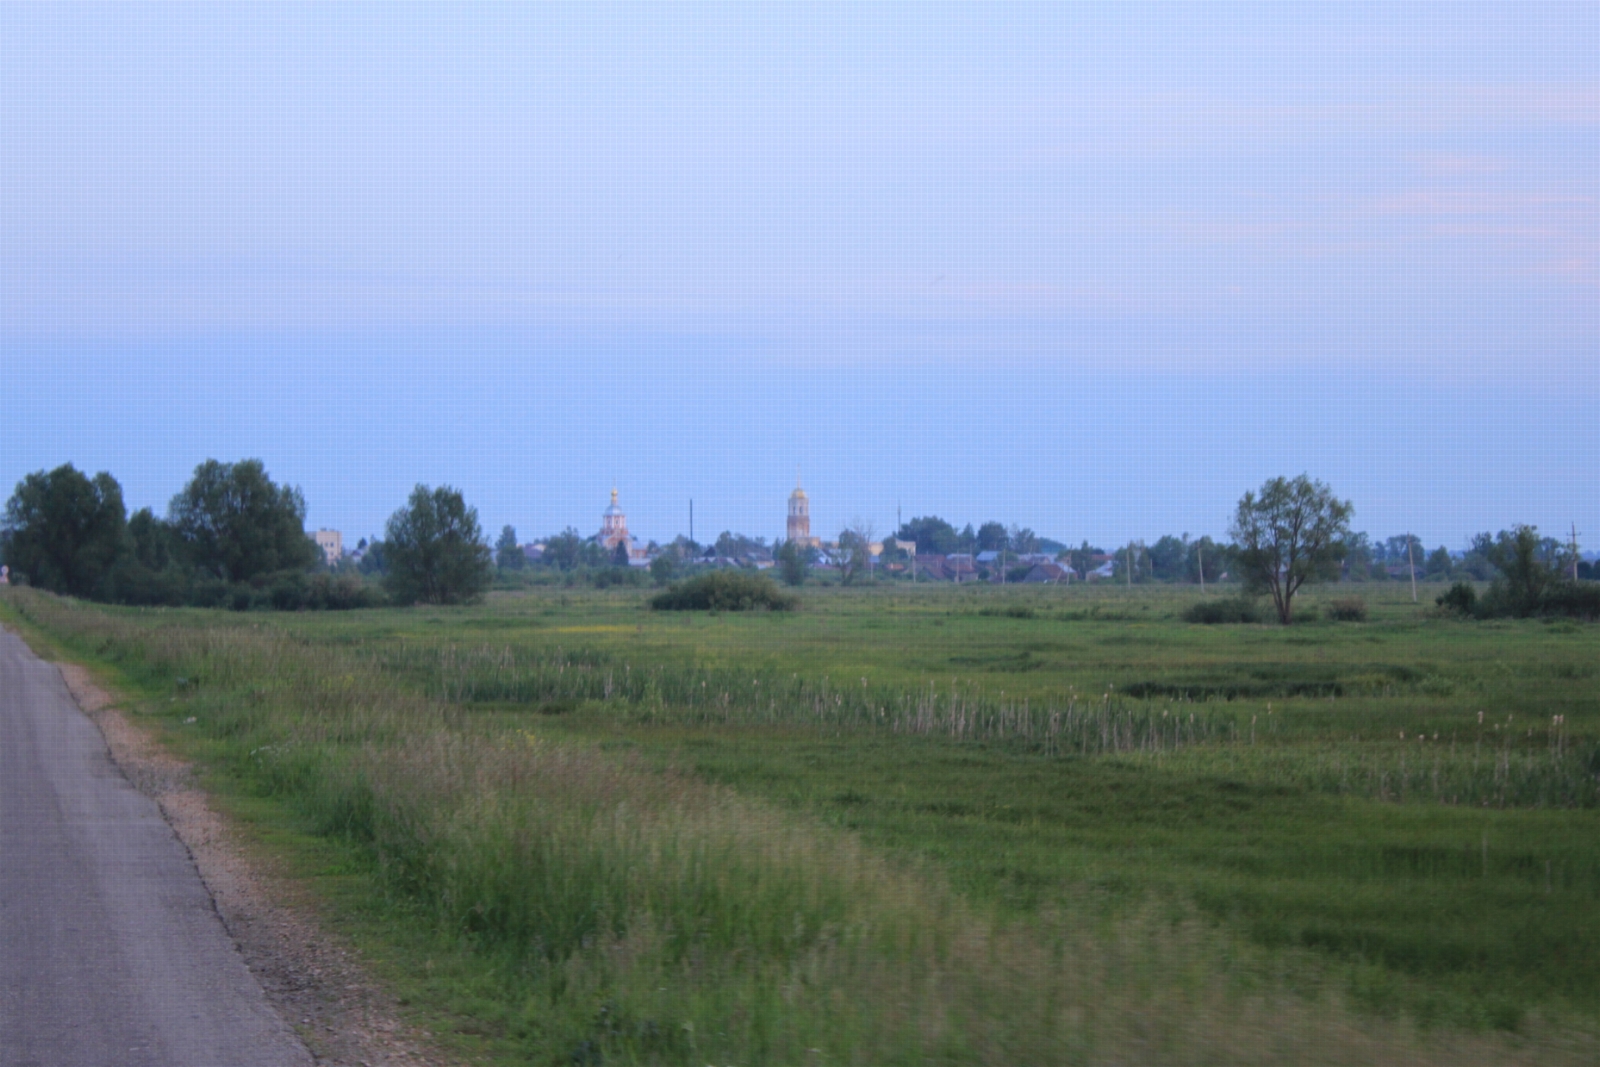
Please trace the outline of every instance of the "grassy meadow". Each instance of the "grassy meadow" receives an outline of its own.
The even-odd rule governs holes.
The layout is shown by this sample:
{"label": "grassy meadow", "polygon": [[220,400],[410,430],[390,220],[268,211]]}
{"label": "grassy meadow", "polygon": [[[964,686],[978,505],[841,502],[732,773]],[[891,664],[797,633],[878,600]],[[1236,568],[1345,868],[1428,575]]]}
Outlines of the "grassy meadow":
{"label": "grassy meadow", "polygon": [[467,608],[283,614],[101,608],[16,589],[0,597],[0,618],[63,655],[101,666],[139,714],[203,767],[219,800],[299,868],[380,972],[451,1045],[502,1063],[1347,1062],[1594,1062],[1600,1040],[1600,628],[1568,622],[1452,620],[1411,602],[1407,587],[1366,586],[1367,622],[1332,622],[1313,591],[1295,627],[1182,623],[1192,589],[879,587],[807,589],[794,613],[652,613],[644,590],[524,592]]}

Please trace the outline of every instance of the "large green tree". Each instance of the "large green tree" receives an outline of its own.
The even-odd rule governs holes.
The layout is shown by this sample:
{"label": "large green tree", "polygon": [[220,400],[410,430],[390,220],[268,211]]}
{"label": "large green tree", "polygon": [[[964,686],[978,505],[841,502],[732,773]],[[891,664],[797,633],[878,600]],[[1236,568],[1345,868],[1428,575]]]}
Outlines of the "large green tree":
{"label": "large green tree", "polygon": [[871,577],[873,561],[871,550],[874,534],[872,525],[857,519],[840,534],[838,541],[842,583],[849,585],[864,581]]}
{"label": "large green tree", "polygon": [[413,491],[406,506],[396,511],[388,521],[384,542],[388,568],[385,583],[392,596],[400,603],[450,604],[475,600],[487,588],[491,577],[491,549],[483,541],[476,510],[467,506],[460,492],[446,485],[432,490],[420,483]]}
{"label": "large green tree", "polygon": [[546,565],[570,571],[581,562],[584,540],[579,531],[569,525],[560,533],[547,538],[542,560]]}
{"label": "large green tree", "polygon": [[1009,547],[1009,538],[1007,529],[1004,524],[996,521],[982,523],[977,532],[977,547],[979,551],[1003,551]]}
{"label": "large green tree", "polygon": [[1169,581],[1185,580],[1187,576],[1189,549],[1188,534],[1180,538],[1169,534],[1163,536],[1147,549],[1150,570],[1156,580]]}
{"label": "large green tree", "polygon": [[84,598],[94,593],[116,558],[124,535],[126,515],[120,486],[110,474],[101,471],[92,479],[68,463],[51,471],[30,473],[19,483],[6,506],[0,541],[5,561],[35,586]]}
{"label": "large green tree", "polygon": [[797,587],[806,582],[815,551],[808,545],[804,545],[790,539],[779,546],[775,556],[781,578],[788,586]]}
{"label": "large green tree", "polygon": [[512,525],[505,525],[495,547],[495,562],[499,568],[509,570],[520,570],[526,565],[526,557],[518,541],[515,529]]}
{"label": "large green tree", "polygon": [[1210,536],[1203,536],[1197,540],[1189,542],[1187,547],[1188,559],[1183,581],[1214,584],[1228,571],[1232,557],[1231,549],[1226,545],[1217,545]]}
{"label": "large green tree", "polygon": [[903,524],[895,535],[897,539],[916,542],[918,554],[947,554],[957,550],[957,533],[949,523],[936,516],[915,517]]}
{"label": "large green tree", "polygon": [[1326,485],[1303,474],[1293,479],[1275,478],[1266,482],[1258,493],[1247,491],[1239,502],[1230,532],[1237,544],[1236,563],[1249,587],[1271,593],[1281,624],[1292,622],[1292,598],[1307,580],[1336,577],[1353,509],[1348,501],[1339,501]]}
{"label": "large green tree", "polygon": [[1523,616],[1535,613],[1552,585],[1559,580],[1559,575],[1549,564],[1545,547],[1534,525],[1518,524],[1508,531],[1501,531],[1496,538],[1486,546],[1488,557],[1499,573],[1489,593],[1489,613]]}
{"label": "large green tree", "polygon": [[1069,564],[1076,573],[1080,580],[1086,579],[1089,572],[1096,567],[1096,557],[1104,554],[1104,549],[1092,545],[1085,539],[1078,548],[1070,549],[1067,553]]}
{"label": "large green tree", "polygon": [[169,504],[169,521],[195,567],[224,581],[239,583],[277,572],[310,570],[322,556],[319,549],[304,531],[305,503],[299,488],[274,484],[260,459],[248,459],[232,464],[209,459],[197,467],[192,478]]}

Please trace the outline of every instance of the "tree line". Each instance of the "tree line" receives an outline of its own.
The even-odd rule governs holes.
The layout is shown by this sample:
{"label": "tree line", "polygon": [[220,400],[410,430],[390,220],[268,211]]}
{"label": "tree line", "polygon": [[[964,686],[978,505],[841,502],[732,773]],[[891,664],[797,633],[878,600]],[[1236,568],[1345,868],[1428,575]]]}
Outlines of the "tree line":
{"label": "tree line", "polygon": [[[11,568],[13,580],[73,596],[127,604],[280,609],[338,609],[390,603],[456,603],[477,599],[493,581],[533,567],[508,525],[492,549],[458,490],[418,485],[356,565],[330,566],[304,528],[306,506],[299,488],[273,483],[260,459],[203,462],[159,518],[147,507],[127,516],[119,483],[105,471],[90,477],[69,464],[25,476],[9,499],[0,528],[0,559]],[[1291,622],[1294,596],[1307,582],[1384,580],[1393,577],[1456,582],[1436,603],[1447,610],[1475,616],[1556,614],[1600,617],[1600,590],[1591,565],[1577,558],[1575,549],[1522,524],[1496,534],[1480,533],[1459,560],[1441,546],[1429,552],[1410,534],[1378,541],[1350,529],[1353,508],[1322,483],[1305,476],[1272,479],[1240,499],[1225,542],[1170,535],[1107,552],[1085,541],[1076,549],[994,521],[959,531],[937,515],[914,518],[897,529],[895,540],[916,543],[917,553],[996,552],[994,577],[1018,578],[1027,567],[1006,570],[1017,557],[1045,551],[1083,578],[1109,561],[1118,581],[1214,584],[1228,578],[1269,599],[1281,623]],[[726,532],[705,547],[680,536],[669,546],[652,545],[651,578],[664,586],[712,558],[773,560],[786,583],[801,585],[811,565],[808,551]],[[583,575],[595,585],[644,583],[622,544],[609,550],[570,527],[547,540],[538,568]],[[871,529],[858,523],[840,536],[838,554],[844,582],[871,577]],[[884,545],[886,562],[906,554],[892,543]],[[1491,582],[1481,598],[1472,582]]]}
{"label": "tree line", "polygon": [[134,605],[296,609],[335,609],[374,606],[385,601],[447,603],[473,599],[489,586],[492,556],[479,531],[476,512],[450,487],[417,486],[406,505],[390,516],[380,554],[386,563],[381,581],[375,585],[350,569],[329,567],[320,548],[304,531],[306,504],[299,488],[275,484],[258,458],[234,463],[205,460],[169,504],[164,518],[144,507],[128,517],[119,483],[105,471],[90,477],[69,464],[25,476],[8,500],[0,530],[0,557],[11,570],[11,580],[71,596]]}

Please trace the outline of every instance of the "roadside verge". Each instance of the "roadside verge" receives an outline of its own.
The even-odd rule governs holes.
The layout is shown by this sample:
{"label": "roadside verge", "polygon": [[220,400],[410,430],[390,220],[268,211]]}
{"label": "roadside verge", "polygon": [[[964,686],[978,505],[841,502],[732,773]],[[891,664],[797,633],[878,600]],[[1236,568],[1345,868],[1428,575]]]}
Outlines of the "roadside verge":
{"label": "roadside verge", "polygon": [[330,1067],[423,1067],[450,1062],[426,1037],[400,1020],[396,1000],[375,983],[348,945],[321,922],[310,896],[246,841],[246,836],[213,807],[206,793],[198,787],[192,767],[165,749],[153,734],[133,723],[120,707],[121,702],[78,663],[55,662],[76,703],[98,727],[118,767],[134,787],[152,798],[189,852],[227,930],[272,1005],[297,1032],[319,1062]]}

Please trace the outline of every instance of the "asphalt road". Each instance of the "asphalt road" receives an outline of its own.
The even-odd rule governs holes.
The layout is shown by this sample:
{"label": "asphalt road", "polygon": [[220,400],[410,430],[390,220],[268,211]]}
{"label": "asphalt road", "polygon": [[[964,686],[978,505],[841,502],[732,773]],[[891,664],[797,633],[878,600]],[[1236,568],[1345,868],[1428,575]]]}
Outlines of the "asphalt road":
{"label": "asphalt road", "polygon": [[309,1067],[313,1058],[269,1005],[226,931],[189,855],[151,799],[133,789],[115,765],[97,728],[76,706],[56,668],[42,662],[16,636],[0,630],[0,1067]]}

